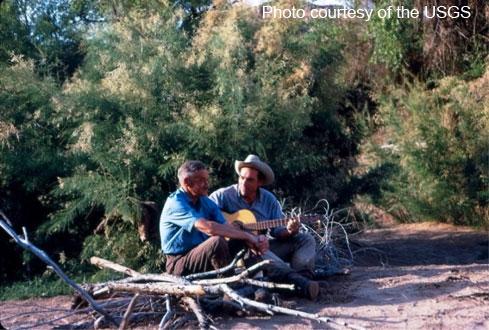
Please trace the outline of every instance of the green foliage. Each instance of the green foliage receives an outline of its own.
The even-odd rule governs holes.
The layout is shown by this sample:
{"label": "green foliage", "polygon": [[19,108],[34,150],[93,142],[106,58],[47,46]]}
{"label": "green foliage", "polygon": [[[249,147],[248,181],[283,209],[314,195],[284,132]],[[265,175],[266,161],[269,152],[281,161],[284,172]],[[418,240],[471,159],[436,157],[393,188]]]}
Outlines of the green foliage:
{"label": "green foliage", "polygon": [[[405,0],[397,1],[383,0],[376,3],[376,9],[372,16],[370,27],[374,43],[372,59],[375,62],[384,63],[393,73],[399,73],[401,69],[407,67],[412,57],[420,56],[422,51],[421,36],[418,32],[419,22],[412,18],[399,18],[395,10],[402,6],[407,9],[411,10],[414,2]],[[386,10],[391,6],[393,10],[390,17],[380,18],[378,14],[379,10]]]}
{"label": "green foliage", "polygon": [[[221,169],[218,175],[226,179],[225,183],[234,182],[232,160],[243,158],[250,152],[257,153],[275,169],[280,188],[284,195],[292,195],[299,199],[305,195],[316,195],[338,201],[337,196],[329,193],[342,183],[344,178],[333,164],[339,158],[346,158],[354,154],[357,141],[351,136],[346,135],[338,111],[344,91],[333,79],[341,57],[341,44],[335,40],[339,32],[337,27],[330,22],[316,21],[260,20],[249,13],[249,9],[234,8],[227,11],[211,10],[206,14],[195,37],[190,65],[209,84],[189,106],[192,123],[199,130],[202,137],[198,147],[207,150],[201,153],[210,155],[212,167]],[[344,162],[342,171],[349,167]],[[324,173],[318,177],[311,173]],[[347,140],[352,143],[335,143]]]}
{"label": "green foliage", "polygon": [[[11,281],[0,284],[0,301],[13,300],[20,300],[41,297],[46,298],[61,295],[72,295],[75,290],[63,280],[51,269],[44,268],[44,272],[31,278],[16,279],[15,281]],[[60,260],[60,264],[63,269],[69,267],[74,270],[78,269],[78,271],[67,271],[67,275],[77,284],[87,283],[102,282],[118,280],[125,276],[112,270],[104,270],[93,275],[93,269],[86,269],[82,272],[78,266],[63,264]]]}
{"label": "green foliage", "polygon": [[[40,198],[52,188],[56,182],[56,177],[67,175],[69,168],[69,161],[64,157],[62,145],[56,137],[57,126],[51,120],[57,115],[50,100],[57,91],[56,85],[52,79],[46,78],[41,78],[36,74],[33,60],[23,60],[19,55],[12,59],[13,65],[8,67],[0,66],[0,196],[2,202],[2,209],[12,219],[14,226],[18,231],[23,225],[30,231],[38,226],[48,212],[55,208],[56,204],[44,208],[41,203]],[[6,254],[1,258],[20,259],[18,250],[14,250],[11,243],[6,238],[1,240],[2,250],[16,252],[12,255]],[[4,261],[0,262],[2,274],[13,274],[10,270],[19,266],[17,261]]]}
{"label": "green foliage", "polygon": [[116,218],[106,229],[103,235],[93,235],[86,238],[83,245],[83,251],[80,257],[83,260],[88,260],[93,256],[98,256],[119,263],[123,264],[129,268],[136,269],[143,273],[154,273],[161,272],[163,268],[163,258],[160,248],[159,242],[147,243],[141,243],[138,232],[134,227],[124,223]]}
{"label": "green foliage", "polygon": [[87,211],[102,204],[104,214],[110,218],[120,218],[124,221],[128,221],[134,223],[133,219],[139,218],[140,214],[140,210],[136,201],[131,198],[132,189],[128,185],[128,181],[122,182],[116,182],[109,174],[103,175],[89,171],[88,172],[78,169],[74,175],[66,179],[60,179],[58,188],[52,192],[53,196],[59,200],[68,199],[64,206],[63,210],[55,214],[51,220],[40,226],[40,231],[50,234],[61,232],[69,232],[72,228],[75,220],[84,215],[91,215]]}
{"label": "green foliage", "polygon": [[26,24],[21,20],[21,11],[15,2],[7,1],[2,1],[0,4],[0,63],[7,63],[11,58],[12,54],[29,54],[33,52],[33,46],[30,41],[29,36],[29,30]]}
{"label": "green foliage", "polygon": [[149,15],[139,10],[132,11],[130,15],[108,29],[102,27],[88,45],[87,64],[77,78],[66,84],[63,93],[54,100],[65,113],[57,119],[66,130],[60,132],[67,143],[67,152],[80,161],[71,176],[59,179],[59,185],[48,198],[62,201],[61,207],[39,230],[46,235],[67,232],[78,232],[83,223],[93,224],[100,221],[100,212],[110,224],[102,237],[94,236],[84,242],[82,259],[96,255],[118,261],[137,268],[154,270],[162,262],[157,248],[139,243],[139,236],[135,230],[141,214],[139,202],[148,199],[160,202],[162,185],[169,191],[175,186],[175,168],[185,156],[173,156],[180,146],[191,142],[190,129],[180,123],[181,102],[176,97],[179,93],[180,85],[179,76],[182,70],[179,52],[186,44],[185,37],[177,30],[178,18],[168,6],[161,5],[159,10]]}
{"label": "green foliage", "polygon": [[42,276],[38,276],[29,280],[9,283],[1,286],[0,295],[0,300],[20,300],[41,297],[46,298],[61,295],[73,294],[73,289],[66,284],[62,279],[46,278]]}
{"label": "green foliage", "polygon": [[[440,2],[433,0],[422,1],[392,0],[379,0],[375,2],[377,13],[374,13],[372,19],[369,23],[369,29],[372,36],[373,46],[373,52],[371,60],[376,63],[384,64],[395,81],[415,78],[423,80],[434,78],[438,79],[451,75],[462,75],[470,79],[478,77],[483,73],[484,60],[489,54],[488,42],[489,32],[487,25],[489,17],[489,5],[487,1],[473,0],[464,1],[464,5],[470,8],[470,18],[432,17],[434,18],[423,17],[423,11],[425,7],[440,6]],[[400,5],[409,10],[416,9],[419,13],[418,18],[400,18],[395,11]],[[388,9],[390,5],[394,10],[390,17],[381,18],[376,14],[381,10]],[[460,1],[448,0],[441,4],[447,8],[452,6],[462,8]]]}
{"label": "green foliage", "polygon": [[83,60],[83,52],[80,47],[82,33],[84,32],[78,22],[77,13],[71,9],[71,0],[58,1],[44,0],[23,1],[13,0],[7,0],[0,4],[1,31],[0,36],[0,65],[10,65],[10,58],[15,55],[34,60],[36,65],[35,69],[37,73],[53,78],[60,84],[73,74]]}
{"label": "green foliage", "polygon": [[35,0],[29,2],[28,6],[24,9],[30,20],[31,40],[36,46],[37,51],[33,57],[38,61],[37,69],[43,75],[48,75],[54,78],[59,82],[63,82],[73,74],[83,61],[83,51],[80,46],[82,33],[84,32],[77,23],[77,18],[71,10],[71,0]]}
{"label": "green foliage", "polygon": [[380,114],[384,125],[387,144],[375,150],[381,161],[395,164],[400,170],[391,180],[390,191],[386,191],[382,204],[387,209],[395,209],[394,215],[405,219],[440,220],[452,223],[485,227],[489,226],[487,187],[489,183],[488,175],[489,145],[488,97],[487,90],[488,75],[487,70],[485,75],[479,80],[468,83],[452,77],[440,80],[436,88],[428,90],[421,84],[394,90],[380,98]]}

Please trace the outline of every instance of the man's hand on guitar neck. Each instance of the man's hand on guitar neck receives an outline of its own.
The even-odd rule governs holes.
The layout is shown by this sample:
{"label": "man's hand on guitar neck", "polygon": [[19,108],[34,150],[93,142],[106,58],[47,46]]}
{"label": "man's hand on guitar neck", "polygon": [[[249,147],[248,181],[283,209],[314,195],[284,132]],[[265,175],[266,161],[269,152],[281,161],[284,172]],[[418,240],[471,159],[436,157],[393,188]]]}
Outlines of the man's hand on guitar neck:
{"label": "man's hand on guitar neck", "polygon": [[289,220],[287,224],[287,230],[290,236],[294,236],[299,232],[300,226],[300,222],[298,216],[297,217],[291,218]]}
{"label": "man's hand on guitar neck", "polygon": [[277,237],[279,239],[286,239],[293,236],[297,235],[299,233],[301,222],[300,224],[299,216],[288,219],[288,221],[285,229],[278,232]]}

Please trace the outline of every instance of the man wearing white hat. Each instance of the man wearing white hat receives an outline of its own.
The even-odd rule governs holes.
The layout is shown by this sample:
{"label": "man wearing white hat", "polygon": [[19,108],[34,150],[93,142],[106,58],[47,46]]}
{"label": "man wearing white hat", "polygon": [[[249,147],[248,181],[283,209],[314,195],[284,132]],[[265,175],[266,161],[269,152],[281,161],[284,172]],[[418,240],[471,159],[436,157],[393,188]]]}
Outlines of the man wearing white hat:
{"label": "man wearing white hat", "polygon": [[[258,222],[267,220],[284,218],[281,207],[276,198],[271,192],[266,190],[261,186],[273,184],[274,180],[274,174],[271,168],[255,155],[250,155],[243,161],[235,161],[235,169],[239,177],[237,184],[213,192],[210,197],[223,212],[232,213],[245,209],[251,211]],[[316,245],[314,238],[308,234],[299,232],[300,226],[299,220],[294,218],[289,220],[286,226],[274,228],[269,232],[273,238],[269,240],[269,250],[262,256],[266,259],[271,259],[275,260],[271,276],[275,278],[281,278],[286,281],[294,283],[302,294],[311,299],[316,299],[319,291],[317,282],[312,281],[314,274],[315,251]]]}

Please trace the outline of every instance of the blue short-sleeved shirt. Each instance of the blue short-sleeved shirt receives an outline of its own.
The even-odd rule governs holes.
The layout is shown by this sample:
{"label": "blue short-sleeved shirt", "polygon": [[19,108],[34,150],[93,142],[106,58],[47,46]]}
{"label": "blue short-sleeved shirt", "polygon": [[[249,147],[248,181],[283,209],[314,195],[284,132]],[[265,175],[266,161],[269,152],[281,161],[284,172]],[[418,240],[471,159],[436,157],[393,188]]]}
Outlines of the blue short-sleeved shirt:
{"label": "blue short-sleeved shirt", "polygon": [[165,203],[160,219],[160,229],[161,245],[163,253],[168,254],[184,254],[210,237],[194,227],[195,222],[201,218],[222,223],[226,222],[219,209],[215,203],[207,197],[201,197],[195,205],[184,190],[180,188],[169,196]]}
{"label": "blue short-sleeved shirt", "polygon": [[[231,186],[217,190],[210,195],[210,199],[212,199],[222,211],[229,213],[233,213],[242,209],[250,210],[255,216],[258,221],[262,221],[274,219],[280,219],[284,218],[281,207],[275,196],[272,193],[260,187],[256,199],[251,205],[239,195],[238,185],[236,184]],[[277,227],[270,232],[272,236],[276,237],[277,233],[286,227]]]}

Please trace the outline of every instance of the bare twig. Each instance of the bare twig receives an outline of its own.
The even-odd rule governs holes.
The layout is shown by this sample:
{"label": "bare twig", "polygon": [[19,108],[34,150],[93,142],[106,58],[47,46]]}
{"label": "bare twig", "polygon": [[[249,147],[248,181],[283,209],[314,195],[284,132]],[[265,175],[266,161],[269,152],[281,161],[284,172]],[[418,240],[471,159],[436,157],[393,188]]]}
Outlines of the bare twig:
{"label": "bare twig", "polygon": [[140,294],[136,293],[130,302],[125,313],[121,323],[119,327],[119,330],[124,330],[129,324],[130,317],[133,309],[135,305],[136,301]]}
{"label": "bare twig", "polygon": [[260,270],[263,267],[273,262],[273,260],[268,259],[260,262],[248,268],[244,271],[237,275],[225,278],[210,279],[193,281],[194,284],[209,285],[225,283],[229,283],[236,282],[244,278],[250,274]]}
{"label": "bare twig", "polygon": [[70,279],[52,259],[43,251],[38,248],[32,244],[26,239],[20,238],[10,226],[4,221],[0,219],[0,225],[16,242],[18,244],[25,249],[33,253],[42,260],[52,266],[55,271],[62,279],[83,296],[92,307],[96,311],[107,318],[113,325],[118,326],[118,323],[102,308],[78,285]]}
{"label": "bare twig", "polygon": [[271,282],[262,281],[253,279],[245,278],[239,280],[240,283],[249,284],[254,286],[261,287],[269,289],[280,289],[291,290],[291,291],[295,290],[295,288],[293,284],[282,284]]}
{"label": "bare twig", "polygon": [[183,316],[179,319],[175,321],[170,325],[169,324],[169,328],[173,329],[177,329],[181,327],[187,322],[191,320],[195,319],[195,315],[189,313]]}
{"label": "bare twig", "polygon": [[198,303],[194,298],[189,297],[185,297],[181,300],[183,300],[193,312],[197,318],[199,322],[199,327],[202,329],[208,329],[209,325],[204,315],[200,305]]}
{"label": "bare twig", "polygon": [[140,273],[134,270],[129,268],[112,262],[98,257],[93,257],[89,259],[91,263],[101,268],[108,268],[125,274],[131,276],[136,276],[141,275]]}
{"label": "bare twig", "polygon": [[13,227],[12,223],[11,222],[1,209],[0,210],[0,215],[9,226]]}
{"label": "bare twig", "polygon": [[167,310],[161,321],[159,325],[159,330],[161,330],[165,328],[165,325],[169,319],[173,312],[172,311],[170,301],[171,300],[169,295],[167,293],[165,296],[166,308]]}
{"label": "bare twig", "polygon": [[236,254],[236,255],[232,262],[228,265],[222,268],[215,270],[207,272],[201,273],[192,274],[184,277],[188,280],[202,279],[205,278],[219,275],[225,273],[233,268],[236,264],[239,259],[244,255],[245,251],[244,249],[240,251]]}

